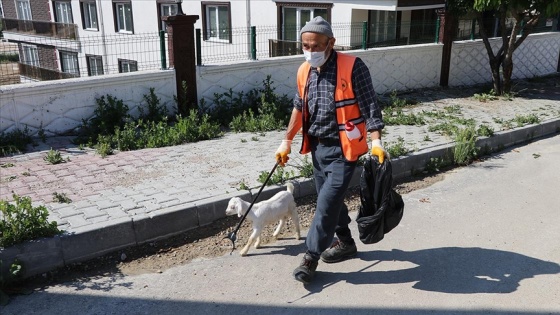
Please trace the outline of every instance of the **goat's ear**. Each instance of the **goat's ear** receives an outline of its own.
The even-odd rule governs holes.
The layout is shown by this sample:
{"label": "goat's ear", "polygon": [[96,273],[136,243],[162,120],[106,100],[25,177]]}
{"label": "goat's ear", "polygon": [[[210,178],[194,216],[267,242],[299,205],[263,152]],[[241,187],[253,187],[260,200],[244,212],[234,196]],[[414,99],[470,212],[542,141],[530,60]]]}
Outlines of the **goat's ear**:
{"label": "goat's ear", "polygon": [[243,213],[242,215],[242,207],[241,203],[239,199],[236,199],[234,205],[237,211],[238,217],[242,217]]}

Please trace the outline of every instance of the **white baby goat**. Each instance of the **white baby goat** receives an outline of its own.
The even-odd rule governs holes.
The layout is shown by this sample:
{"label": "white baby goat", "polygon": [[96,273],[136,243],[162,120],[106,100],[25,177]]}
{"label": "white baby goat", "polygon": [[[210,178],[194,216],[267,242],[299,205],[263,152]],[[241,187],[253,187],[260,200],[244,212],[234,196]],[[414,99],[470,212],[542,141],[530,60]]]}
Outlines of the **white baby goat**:
{"label": "white baby goat", "polygon": [[[279,224],[273,234],[274,237],[277,238],[288,216],[292,217],[296,231],[295,238],[300,240],[300,226],[296,206],[293,195],[294,185],[288,182],[287,187],[287,191],[283,191],[279,192],[269,199],[254,204],[247,216],[252,221],[253,231],[246,245],[240,252],[240,256],[245,256],[253,242],[255,242],[254,248],[259,248],[260,244],[260,235],[266,224],[279,220]],[[251,203],[245,201],[238,197],[233,197],[229,202],[226,211],[226,216],[237,214],[240,218],[246,213]]]}

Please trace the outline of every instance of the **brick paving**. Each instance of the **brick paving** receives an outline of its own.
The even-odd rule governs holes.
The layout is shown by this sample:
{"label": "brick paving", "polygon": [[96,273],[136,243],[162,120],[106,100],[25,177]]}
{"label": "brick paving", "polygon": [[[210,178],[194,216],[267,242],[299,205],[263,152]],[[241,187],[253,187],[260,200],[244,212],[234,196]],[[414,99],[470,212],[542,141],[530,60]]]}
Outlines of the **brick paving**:
{"label": "brick paving", "polygon": [[[45,144],[37,139],[37,146],[29,148],[27,153],[0,158],[0,199],[12,200],[12,193],[31,198],[35,205],[45,205],[50,213],[49,219],[57,221],[60,227],[69,232],[81,228],[98,224],[109,224],[113,221],[140,215],[152,215],[167,209],[180,206],[186,207],[218,198],[227,199],[241,187],[242,183],[253,189],[258,189],[261,185],[258,181],[259,175],[270,170],[274,164],[274,153],[284,134],[284,130],[264,133],[227,133],[221,138],[169,147],[125,152],[121,152],[102,158],[91,149],[82,150],[71,143],[72,137],[60,137],[48,138]],[[560,119],[560,80],[556,77],[545,84],[530,84],[516,97],[511,102],[503,99],[484,103],[472,98],[475,89],[437,89],[418,91],[400,96],[419,100],[420,104],[403,109],[405,113],[447,113],[451,106],[461,109],[452,113],[457,118],[474,119],[477,126],[486,125],[497,131],[509,128],[504,123],[520,116],[535,115],[543,122]],[[409,150],[419,152],[453,142],[450,138],[427,129],[439,122],[434,119],[421,126],[386,126],[384,141],[386,148],[402,139]],[[303,165],[305,158],[297,153],[301,141],[299,137],[293,143],[290,165],[286,168],[299,174],[297,167]],[[54,166],[42,159],[51,148],[60,151],[66,162]],[[73,201],[69,204],[55,202],[52,197],[54,192],[64,194]]]}

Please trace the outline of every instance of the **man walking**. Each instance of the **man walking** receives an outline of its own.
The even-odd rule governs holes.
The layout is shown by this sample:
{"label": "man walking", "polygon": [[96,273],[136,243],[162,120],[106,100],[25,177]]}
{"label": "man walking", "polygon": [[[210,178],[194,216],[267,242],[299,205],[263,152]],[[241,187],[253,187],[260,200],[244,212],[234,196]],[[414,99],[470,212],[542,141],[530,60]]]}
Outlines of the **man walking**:
{"label": "man walking", "polygon": [[[368,152],[367,133],[370,134],[372,155],[377,155],[381,164],[387,155],[381,144],[381,131],[384,126],[381,112],[368,68],[361,59],[347,54],[337,53],[334,49],[335,40],[330,24],[319,16],[308,22],[300,31],[304,54],[306,61],[300,66],[297,76],[297,92],[294,101],[294,106],[285,139],[276,151],[276,159],[284,166],[291,151],[291,142],[301,128],[303,136],[301,154],[311,153],[312,157],[317,195],[317,205],[315,214],[306,239],[307,250],[300,265],[294,270],[293,275],[296,280],[305,283],[312,282],[320,258],[324,263],[334,263],[357,255],[357,248],[348,225],[351,220],[343,200],[360,156]],[[335,233],[338,239],[333,243]]]}

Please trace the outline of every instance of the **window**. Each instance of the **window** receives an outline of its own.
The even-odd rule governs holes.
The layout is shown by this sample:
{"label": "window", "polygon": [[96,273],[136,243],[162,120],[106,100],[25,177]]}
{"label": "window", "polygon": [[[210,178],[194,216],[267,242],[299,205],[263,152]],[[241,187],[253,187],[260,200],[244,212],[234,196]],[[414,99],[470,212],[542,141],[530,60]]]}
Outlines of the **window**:
{"label": "window", "polygon": [[121,59],[118,60],[119,69],[119,73],[133,72],[138,70],[137,65],[137,61]]}
{"label": "window", "polygon": [[128,33],[133,33],[133,23],[132,10],[132,6],[130,2],[115,2],[114,5],[115,32]]}
{"label": "window", "polygon": [[20,20],[32,20],[31,10],[29,0],[16,0],[16,2],[17,18]]}
{"label": "window", "polygon": [[397,12],[393,11],[381,11],[373,10],[369,12],[369,38],[368,42],[371,43],[387,41],[396,39],[397,33]]}
{"label": "window", "polygon": [[426,43],[433,39],[435,35],[436,31],[436,27],[437,15],[435,10],[425,9],[427,10],[413,10],[411,13],[410,38],[410,43]]}
{"label": "window", "polygon": [[76,75],[79,75],[79,70],[77,54],[76,53],[68,52],[60,52],[61,66],[61,68],[62,72],[69,73]]}
{"label": "window", "polygon": [[87,30],[99,30],[98,23],[96,3],[95,1],[83,1],[85,2],[81,2],[81,9],[83,25],[83,28]]}
{"label": "window", "polygon": [[299,31],[306,23],[315,17],[320,16],[327,20],[328,20],[327,8],[292,7],[284,7],[282,17],[283,15],[282,28],[282,39],[286,40],[299,41],[300,39]]}
{"label": "window", "polygon": [[72,24],[73,22],[72,11],[70,2],[62,1],[56,1],[54,2],[55,12],[55,21],[59,23]]}
{"label": "window", "polygon": [[23,56],[23,60],[21,61],[25,64],[37,67],[39,67],[39,60],[37,47],[32,45],[22,45]]}
{"label": "window", "polygon": [[204,40],[220,40],[232,42],[231,33],[231,24],[230,5],[229,3],[211,2],[202,2],[203,20],[203,34]]}
{"label": "window", "polygon": [[102,61],[102,56],[88,55],[86,57],[88,71],[88,75],[91,76],[103,75],[104,73]]}
{"label": "window", "polygon": [[160,3],[158,9],[158,16],[160,23],[160,30],[166,30],[166,23],[160,19],[163,17],[166,16],[171,16],[176,15],[178,11],[178,7],[177,4],[167,3]]}

